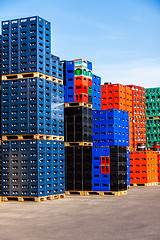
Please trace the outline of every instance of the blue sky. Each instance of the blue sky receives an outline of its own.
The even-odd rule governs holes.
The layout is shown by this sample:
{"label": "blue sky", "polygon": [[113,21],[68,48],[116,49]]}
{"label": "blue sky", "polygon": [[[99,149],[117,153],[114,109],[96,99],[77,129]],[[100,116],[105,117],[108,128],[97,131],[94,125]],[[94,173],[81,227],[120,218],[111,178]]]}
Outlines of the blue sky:
{"label": "blue sky", "polygon": [[108,81],[113,83],[132,84],[141,85],[145,87],[155,87],[160,86],[160,0],[81,0],[79,1],[73,0],[0,0],[0,21],[5,20],[22,17],[26,17],[35,15],[39,15],[52,23],[52,53],[59,56],[63,59],[71,60],[77,58],[83,58],[93,62],[93,72],[102,77],[102,83]]}

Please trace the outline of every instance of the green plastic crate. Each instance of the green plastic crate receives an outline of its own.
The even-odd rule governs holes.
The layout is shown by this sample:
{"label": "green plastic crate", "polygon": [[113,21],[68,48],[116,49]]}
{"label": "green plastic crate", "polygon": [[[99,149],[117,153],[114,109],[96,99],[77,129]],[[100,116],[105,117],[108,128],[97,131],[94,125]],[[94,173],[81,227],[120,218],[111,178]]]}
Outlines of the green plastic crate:
{"label": "green plastic crate", "polygon": [[145,89],[145,96],[146,112],[146,117],[153,117],[160,116],[160,88],[149,88]]}
{"label": "green plastic crate", "polygon": [[92,87],[88,87],[88,94],[91,95],[92,95]]}

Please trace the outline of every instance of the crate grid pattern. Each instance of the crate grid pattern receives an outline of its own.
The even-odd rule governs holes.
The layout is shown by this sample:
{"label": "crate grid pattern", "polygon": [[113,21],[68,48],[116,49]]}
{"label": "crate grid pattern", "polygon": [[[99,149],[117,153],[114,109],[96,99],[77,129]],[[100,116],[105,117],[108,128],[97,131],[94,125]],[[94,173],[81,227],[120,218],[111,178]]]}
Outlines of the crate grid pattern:
{"label": "crate grid pattern", "polygon": [[63,64],[57,56],[51,54],[51,23],[37,16],[32,17],[17,19],[2,22],[2,69],[1,114],[2,136],[4,140],[2,142],[2,196],[10,197],[14,196],[21,197],[41,197],[65,193],[65,159],[64,132],[64,96],[63,75]]}
{"label": "crate grid pattern", "polygon": [[147,147],[152,149],[154,141],[155,142],[160,142],[160,88],[148,88],[146,89],[145,90],[146,109],[146,125],[147,143]]}

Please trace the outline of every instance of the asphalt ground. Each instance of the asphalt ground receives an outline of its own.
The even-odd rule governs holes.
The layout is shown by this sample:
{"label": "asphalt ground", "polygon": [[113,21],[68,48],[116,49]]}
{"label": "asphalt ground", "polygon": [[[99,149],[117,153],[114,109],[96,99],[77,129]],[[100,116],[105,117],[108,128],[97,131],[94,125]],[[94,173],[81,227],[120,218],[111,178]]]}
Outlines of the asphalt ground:
{"label": "asphalt ground", "polygon": [[111,196],[68,196],[64,199],[60,199],[38,203],[34,202],[10,202],[0,202],[0,240],[71,240],[154,240],[160,240],[160,186],[153,187],[133,187],[128,190],[128,195],[119,197]]}

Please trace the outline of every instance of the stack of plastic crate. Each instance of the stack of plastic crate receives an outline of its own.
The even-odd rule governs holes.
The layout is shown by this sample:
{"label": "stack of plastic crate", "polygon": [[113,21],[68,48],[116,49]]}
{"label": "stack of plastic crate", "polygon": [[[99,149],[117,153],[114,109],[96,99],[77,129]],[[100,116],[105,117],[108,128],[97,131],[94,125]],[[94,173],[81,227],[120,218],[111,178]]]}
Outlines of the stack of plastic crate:
{"label": "stack of plastic crate", "polygon": [[[109,82],[101,86],[101,108],[104,110],[108,109],[112,109],[112,108],[121,110],[126,111],[129,113],[129,150],[132,150],[133,148],[133,131],[132,112],[132,91],[130,88],[130,87],[120,84],[113,84]],[[129,156],[126,158],[128,159],[127,166],[128,166],[127,171],[127,184],[130,185],[130,171]]]}
{"label": "stack of plastic crate", "polygon": [[[93,140],[92,163],[92,186],[93,190],[106,191],[120,191],[127,190],[127,163],[129,163],[129,159],[127,160],[127,146],[129,146],[129,116],[128,112],[116,109],[110,109],[106,110],[93,110]],[[128,181],[129,179],[129,173],[128,175]]]}
{"label": "stack of plastic crate", "polygon": [[137,145],[140,144],[146,145],[146,127],[145,108],[145,88],[141,87],[142,86],[128,85],[128,87],[130,87],[132,91],[132,113],[133,131],[133,150],[135,150],[137,149]]}
{"label": "stack of plastic crate", "polygon": [[146,110],[146,125],[147,143],[147,148],[148,148],[152,149],[154,141],[155,142],[157,143],[160,142],[160,88],[147,88],[146,90],[145,88],[145,92]]}
{"label": "stack of plastic crate", "polygon": [[[1,133],[0,135],[0,196],[2,192],[2,177],[1,179],[2,173],[1,168],[2,170],[1,161]],[[0,36],[0,97],[1,95],[1,34]],[[1,108],[1,96],[0,98],[0,110]],[[1,122],[1,113],[0,115],[0,124]],[[1,132],[1,123],[0,125],[0,134]]]}
{"label": "stack of plastic crate", "polygon": [[93,95],[92,100],[92,109],[96,109],[101,110],[101,77],[98,76],[94,74],[92,76],[92,97]]}
{"label": "stack of plastic crate", "polygon": [[[63,61],[64,65],[64,69],[63,74],[64,74],[65,98],[65,103],[71,103],[79,102],[92,104],[95,109],[100,108],[101,91],[100,87],[101,83],[101,78],[95,75],[92,75],[92,63],[83,59],[75,59],[77,60],[67,61]],[[68,105],[65,106],[69,106],[69,104]]]}
{"label": "stack of plastic crate", "polygon": [[51,65],[50,63],[51,69],[51,75],[56,78],[59,79],[63,80],[63,64],[60,60],[60,58],[52,54],[51,55]]}
{"label": "stack of plastic crate", "polygon": [[158,152],[157,156],[158,166],[158,182],[160,182],[160,154]]}
{"label": "stack of plastic crate", "polygon": [[126,111],[128,111],[129,115],[129,143],[130,141],[129,149],[132,150],[133,148],[133,134],[132,111],[132,91],[130,88],[130,87],[120,84],[105,83],[105,84],[101,86],[101,109],[104,110],[108,109],[112,109],[112,108],[121,110]]}
{"label": "stack of plastic crate", "polygon": [[101,82],[101,78],[95,75],[92,75],[92,63],[83,59],[77,59],[73,61],[63,61],[64,65],[63,76],[64,74],[65,98],[65,108],[64,112],[65,118],[65,151],[66,173],[66,191],[92,191],[92,147],[93,143],[92,132],[92,110],[93,104],[95,109],[100,109],[100,103],[101,91],[100,86]]}
{"label": "stack of plastic crate", "polygon": [[55,196],[64,196],[65,190],[65,179],[64,124],[64,110],[63,106],[64,100],[64,93],[62,77],[58,79],[58,67],[56,70],[56,76],[53,76],[51,70],[51,38],[50,23],[39,17],[30,17],[2,22],[2,60],[4,64],[2,64],[2,107],[1,111],[2,127],[2,200],[7,200],[11,197],[17,197],[21,202],[26,198],[33,198],[37,201],[43,200],[47,198],[51,199]]}
{"label": "stack of plastic crate", "polygon": [[[132,112],[133,134],[133,147],[132,151],[134,152],[130,152],[130,157],[133,157],[131,156],[138,151],[137,150],[139,151],[138,155],[141,152],[146,152],[146,127],[145,108],[145,90],[143,87],[132,85],[128,85],[132,91]],[[142,184],[144,183],[142,178],[141,177],[141,171],[136,171],[136,175],[135,172],[136,166],[133,164],[137,162],[132,162],[130,165],[130,182],[131,184],[135,184],[139,183],[140,180]]]}
{"label": "stack of plastic crate", "polygon": [[140,185],[151,186],[158,185],[158,170],[157,153],[154,151],[131,151],[130,154],[130,170],[131,184],[133,184],[135,186]]}

